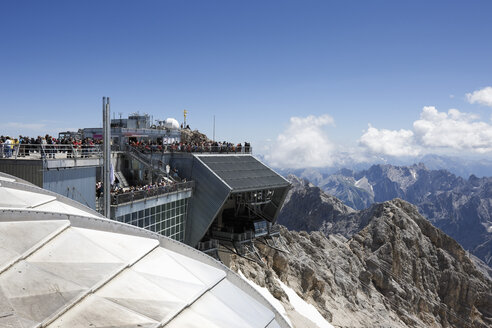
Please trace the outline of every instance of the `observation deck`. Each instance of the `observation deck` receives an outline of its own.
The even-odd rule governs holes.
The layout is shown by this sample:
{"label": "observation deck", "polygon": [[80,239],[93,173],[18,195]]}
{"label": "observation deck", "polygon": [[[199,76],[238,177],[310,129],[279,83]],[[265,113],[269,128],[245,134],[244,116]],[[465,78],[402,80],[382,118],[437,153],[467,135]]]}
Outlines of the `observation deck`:
{"label": "observation deck", "polygon": [[76,146],[69,144],[28,144],[10,145],[1,144],[0,149],[0,171],[16,176],[48,190],[53,191],[77,201],[93,209],[96,209],[94,188],[98,169],[102,164],[102,150],[100,145],[84,145]]}

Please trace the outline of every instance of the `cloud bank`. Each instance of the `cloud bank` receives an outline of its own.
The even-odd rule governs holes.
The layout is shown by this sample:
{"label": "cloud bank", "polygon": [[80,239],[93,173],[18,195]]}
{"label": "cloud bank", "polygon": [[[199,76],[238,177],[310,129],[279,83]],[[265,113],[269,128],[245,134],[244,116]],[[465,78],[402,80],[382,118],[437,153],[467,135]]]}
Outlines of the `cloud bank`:
{"label": "cloud bank", "polygon": [[[336,146],[329,138],[325,127],[334,126],[334,120],[330,115],[299,117],[292,117],[287,127],[266,150],[264,157],[269,164],[276,167],[287,168],[325,167],[340,166],[351,163],[385,161],[390,157],[396,157],[410,159],[428,154],[457,155],[468,155],[492,153],[492,125],[488,122],[481,120],[479,116],[471,113],[462,112],[457,109],[450,109],[446,112],[440,111],[435,106],[424,106],[419,118],[413,122],[411,129],[380,129],[370,124],[358,140],[358,146],[350,149],[343,149]],[[486,87],[465,95],[469,103],[485,105],[492,107],[492,87]]]}
{"label": "cloud bank", "polygon": [[415,156],[419,155],[420,151],[414,144],[414,134],[412,131],[403,129],[399,130],[376,129],[369,124],[368,130],[363,134],[359,140],[359,145],[373,153],[394,156]]}
{"label": "cloud bank", "polygon": [[313,167],[332,166],[334,158],[335,147],[329,139],[325,130],[325,126],[334,126],[334,121],[332,117],[328,115],[316,116],[311,115],[306,117],[291,117],[287,128],[280,134],[269,148],[265,154],[265,158],[271,166],[280,167],[298,168],[307,167]]}
{"label": "cloud bank", "polygon": [[492,87],[489,86],[482,89],[475,91],[471,93],[467,93],[466,96],[467,100],[472,104],[478,103],[487,106],[492,107]]}
{"label": "cloud bank", "polygon": [[363,148],[372,153],[393,156],[416,156],[430,153],[446,151],[449,152],[461,152],[482,154],[492,151],[492,125],[482,121],[479,121],[479,117],[473,114],[460,112],[458,109],[451,109],[447,112],[439,112],[434,106],[426,106],[422,110],[419,120],[413,121],[413,130],[391,130],[373,128],[370,124],[368,130],[359,138],[359,145]]}
{"label": "cloud bank", "polygon": [[368,128],[358,140],[358,146],[350,149],[343,149],[335,145],[328,136],[327,127],[334,126],[334,119],[328,115],[300,117],[292,117],[287,127],[269,146],[264,153],[264,159],[273,167],[288,168],[328,167],[349,165],[355,163],[381,161],[389,157],[412,158],[430,154],[467,155],[492,153],[492,125],[481,120],[474,114],[462,112],[456,109],[451,109],[446,112],[441,112],[432,106],[427,106],[422,109],[419,119],[413,122],[412,129],[380,129],[369,124]]}

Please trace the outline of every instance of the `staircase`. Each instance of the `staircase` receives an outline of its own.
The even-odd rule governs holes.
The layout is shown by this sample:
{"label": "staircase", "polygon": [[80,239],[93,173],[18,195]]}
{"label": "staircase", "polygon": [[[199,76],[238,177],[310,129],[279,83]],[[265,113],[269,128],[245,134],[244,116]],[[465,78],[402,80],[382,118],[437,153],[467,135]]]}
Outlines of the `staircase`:
{"label": "staircase", "polygon": [[119,180],[119,184],[121,188],[129,187],[129,184],[126,179],[124,175],[119,171],[115,171],[114,173],[115,177]]}
{"label": "staircase", "polygon": [[127,154],[128,154],[134,159],[138,161],[145,166],[154,174],[158,176],[167,176],[167,174],[157,163],[153,163],[151,159],[137,149],[131,146],[128,146],[128,149]]}

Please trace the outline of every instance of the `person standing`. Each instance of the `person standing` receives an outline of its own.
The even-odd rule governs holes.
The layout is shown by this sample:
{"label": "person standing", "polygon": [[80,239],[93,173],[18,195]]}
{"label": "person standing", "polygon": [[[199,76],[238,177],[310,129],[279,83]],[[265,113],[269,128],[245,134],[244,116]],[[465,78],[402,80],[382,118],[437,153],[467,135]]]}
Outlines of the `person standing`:
{"label": "person standing", "polygon": [[12,141],[9,136],[7,136],[5,141],[4,144],[5,156],[6,158],[10,158],[12,153],[12,145],[13,147]]}

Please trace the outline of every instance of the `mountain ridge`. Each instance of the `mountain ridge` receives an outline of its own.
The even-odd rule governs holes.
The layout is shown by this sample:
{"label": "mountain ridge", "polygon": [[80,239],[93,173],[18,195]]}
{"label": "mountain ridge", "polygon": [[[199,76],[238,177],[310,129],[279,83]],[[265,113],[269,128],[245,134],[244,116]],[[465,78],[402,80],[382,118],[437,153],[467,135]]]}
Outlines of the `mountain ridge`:
{"label": "mountain ridge", "polygon": [[[273,295],[288,307],[289,301],[276,282],[277,278],[292,288],[307,302],[313,305],[332,324],[337,327],[489,327],[492,323],[492,281],[478,270],[463,248],[458,243],[434,226],[418,212],[417,207],[399,199],[374,205],[365,211],[367,219],[364,226],[350,238],[337,234],[326,234],[320,231],[306,232],[290,231],[282,227],[281,234],[288,249],[288,254],[260,243],[256,244],[264,264],[260,264],[237,257],[232,260],[230,268],[241,271],[250,280],[269,289]],[[346,215],[333,218],[333,223]],[[350,212],[349,216],[361,212]]]}
{"label": "mountain ridge", "polygon": [[398,198],[404,199],[417,206],[420,212],[435,225],[454,238],[465,248],[491,266],[492,258],[492,178],[485,177],[479,178],[473,175],[466,179],[457,176],[445,170],[430,170],[422,164],[415,164],[411,166],[395,166],[388,164],[384,165],[373,165],[369,169],[356,172],[348,169],[343,169],[334,174],[318,179],[315,185],[328,194],[337,197],[346,205],[358,210],[367,208],[372,204]]}

